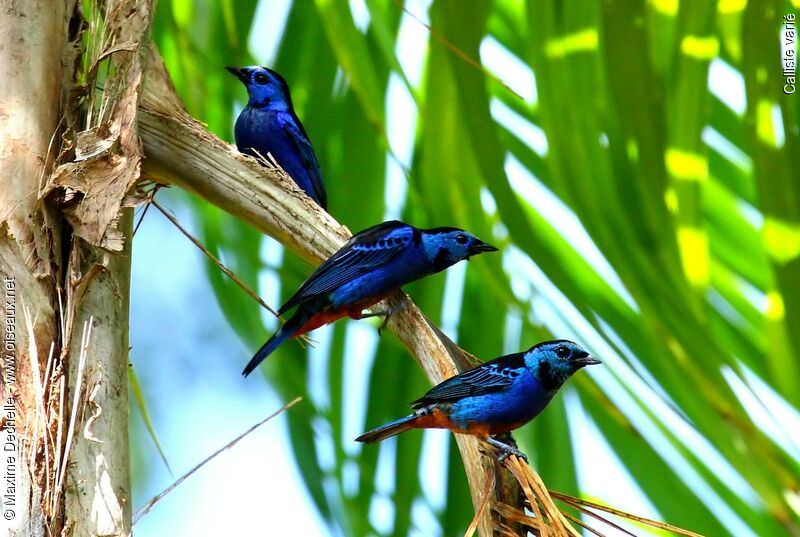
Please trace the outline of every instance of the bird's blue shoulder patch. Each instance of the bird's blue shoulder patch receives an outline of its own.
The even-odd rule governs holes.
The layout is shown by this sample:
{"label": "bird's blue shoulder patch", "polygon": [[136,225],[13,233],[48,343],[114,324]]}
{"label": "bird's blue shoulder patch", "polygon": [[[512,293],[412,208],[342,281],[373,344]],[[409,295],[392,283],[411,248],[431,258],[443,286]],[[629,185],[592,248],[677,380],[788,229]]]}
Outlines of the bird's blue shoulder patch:
{"label": "bird's blue shoulder patch", "polygon": [[359,251],[370,251],[386,249],[402,248],[412,242],[413,236],[413,228],[409,227],[398,227],[390,230],[384,234],[372,237],[368,240],[358,241],[353,244],[353,249]]}

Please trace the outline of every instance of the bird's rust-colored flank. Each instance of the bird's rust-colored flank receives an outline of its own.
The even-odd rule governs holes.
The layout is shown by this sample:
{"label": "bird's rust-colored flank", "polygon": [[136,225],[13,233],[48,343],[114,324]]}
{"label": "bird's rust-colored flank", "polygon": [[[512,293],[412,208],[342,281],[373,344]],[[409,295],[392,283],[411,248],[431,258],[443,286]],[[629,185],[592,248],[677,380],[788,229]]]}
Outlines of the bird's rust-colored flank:
{"label": "bird's rust-colored flank", "polygon": [[289,338],[292,339],[327,324],[332,323],[346,317],[349,317],[356,320],[360,319],[364,316],[363,311],[379,302],[381,297],[366,299],[348,307],[336,310],[326,309],[311,317],[300,329],[300,330]]}
{"label": "bird's rust-colored flank", "polygon": [[453,432],[461,434],[467,434],[483,438],[509,432],[518,428],[524,423],[484,423],[476,421],[467,421],[467,428],[460,427],[451,420],[449,413],[439,408],[435,408],[430,414],[418,417],[413,422],[413,428],[437,428],[448,429]]}

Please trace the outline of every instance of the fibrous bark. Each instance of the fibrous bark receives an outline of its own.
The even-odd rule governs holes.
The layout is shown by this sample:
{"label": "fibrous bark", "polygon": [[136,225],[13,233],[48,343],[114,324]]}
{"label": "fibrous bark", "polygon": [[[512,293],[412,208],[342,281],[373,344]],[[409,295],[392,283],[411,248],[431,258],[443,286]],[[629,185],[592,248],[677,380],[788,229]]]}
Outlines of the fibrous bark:
{"label": "fibrous bark", "polygon": [[0,184],[0,277],[3,281],[2,305],[3,346],[0,363],[3,371],[2,412],[4,474],[3,500],[3,518],[9,525],[11,535],[45,535],[51,515],[45,507],[50,488],[44,462],[53,459],[57,448],[47,441],[47,434],[55,431],[57,423],[44,414],[46,387],[42,385],[44,366],[51,344],[58,340],[57,293],[61,262],[59,256],[60,231],[55,216],[39,199],[40,189],[52,166],[59,125],[62,81],[66,70],[61,60],[68,38],[68,22],[74,6],[74,1],[32,0],[28,1],[0,0]]}
{"label": "fibrous bark", "polygon": [[[131,217],[126,194],[139,178],[141,153],[136,124],[142,70],[140,48],[145,45],[152,9],[151,0],[101,0],[76,4],[75,0],[0,0],[0,12],[0,210],[0,270],[4,306],[13,295],[15,309],[3,308],[3,325],[13,328],[13,345],[2,345],[4,445],[15,446],[14,482],[4,489],[3,518],[10,523],[11,535],[122,536],[130,534],[130,487],[127,423],[127,376]],[[86,24],[81,9],[93,10],[93,25]],[[103,88],[97,88],[97,73],[107,67]],[[3,464],[6,480],[11,467]]]}
{"label": "fibrous bark", "polygon": [[[128,384],[127,379],[132,218],[128,194],[140,177],[142,152],[136,127],[144,57],[152,11],[152,1],[109,0],[95,4],[102,24],[87,31],[99,32],[99,46],[94,50],[84,50],[89,67],[84,76],[85,83],[72,94],[88,96],[69,105],[78,113],[71,118],[74,149],[70,158],[56,169],[42,193],[57,201],[73,233],[69,252],[66,288],[64,349],[69,358],[67,371],[70,411],[66,476],[64,515],[67,534],[78,537],[125,537],[131,532],[130,476],[128,430]],[[95,92],[95,76],[103,68],[107,74],[102,89]]]}

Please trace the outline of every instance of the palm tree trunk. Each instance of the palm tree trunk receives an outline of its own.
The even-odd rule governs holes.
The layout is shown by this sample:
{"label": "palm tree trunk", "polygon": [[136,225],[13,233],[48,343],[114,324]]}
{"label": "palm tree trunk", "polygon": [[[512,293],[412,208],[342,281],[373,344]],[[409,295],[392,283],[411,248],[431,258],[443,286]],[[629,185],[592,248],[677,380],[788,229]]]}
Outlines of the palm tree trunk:
{"label": "palm tree trunk", "polygon": [[[132,211],[122,207],[139,176],[141,152],[135,127],[142,68],[140,49],[149,27],[152,2],[94,2],[88,7],[101,16],[88,26],[75,0],[0,0],[0,165],[0,277],[3,281],[3,399],[4,463],[3,518],[10,523],[11,535],[129,536],[131,517],[128,439],[128,396],[127,375],[131,229]],[[102,90],[95,92],[96,65],[107,61],[110,68]]]}
{"label": "palm tree trunk", "polygon": [[45,461],[53,461],[59,447],[46,440],[45,432],[56,433],[59,424],[45,419],[41,383],[50,346],[59,340],[56,293],[62,267],[59,253],[61,229],[55,214],[40,202],[38,193],[53,164],[53,152],[48,150],[59,126],[62,80],[65,74],[60,61],[68,39],[68,24],[75,1],[30,0],[26,1],[0,0],[0,178],[0,276],[3,280],[3,350],[2,354],[3,450],[3,517],[10,525],[12,535],[46,536],[49,529],[57,529],[48,506],[48,495],[52,493]]}
{"label": "palm tree trunk", "polygon": [[86,280],[85,292],[76,291],[76,308],[71,314],[75,317],[68,352],[69,410],[77,399],[80,414],[76,418],[74,439],[69,447],[69,464],[67,468],[64,512],[65,526],[72,529],[71,536],[105,536],[124,537],[131,533],[130,466],[128,428],[128,390],[127,379],[131,253],[132,211],[127,208],[122,216],[120,227],[126,238],[123,251],[112,255],[79,239],[75,240],[69,266],[73,275],[77,268]]}

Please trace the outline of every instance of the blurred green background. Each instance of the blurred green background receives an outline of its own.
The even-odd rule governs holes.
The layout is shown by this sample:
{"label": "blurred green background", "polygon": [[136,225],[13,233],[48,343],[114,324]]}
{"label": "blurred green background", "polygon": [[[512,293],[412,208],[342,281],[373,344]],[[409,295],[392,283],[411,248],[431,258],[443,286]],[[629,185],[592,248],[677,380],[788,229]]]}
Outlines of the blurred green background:
{"label": "blurred green background", "polygon": [[[354,231],[393,217],[421,226],[460,226],[500,246],[502,250],[405,288],[425,313],[463,348],[486,360],[552,337],[575,339],[605,362],[575,377],[542,416],[514,435],[550,488],[636,511],[711,536],[800,536],[800,118],[797,95],[785,95],[782,69],[783,15],[800,10],[796,1],[593,1],[209,0],[159,0],[152,33],[188,111],[224,139],[232,141],[232,122],[246,101],[244,88],[223,66],[261,64],[283,73],[321,164],[334,217]],[[390,332],[378,337],[373,323],[347,321],[314,333],[315,349],[287,343],[246,382],[237,373],[277,324],[256,303],[197,254],[162,246],[184,240],[152,211],[135,242],[132,353],[147,406],[173,466],[210,452],[296,394],[307,399],[226,466],[223,489],[232,506],[272,488],[298,498],[299,512],[264,500],[264,511],[219,512],[220,518],[257,519],[266,536],[277,518],[305,517],[305,534],[358,535],[462,535],[473,514],[464,473],[451,434],[410,432],[380,446],[360,446],[351,440],[362,431],[408,412],[407,404],[429,387],[421,371]],[[277,308],[313,269],[291,253],[213,206],[172,191],[163,198],[217,256]],[[133,416],[136,506],[170,482],[139,416]],[[192,497],[155,507],[136,530],[162,536],[169,519],[199,508]],[[170,360],[143,332],[166,322],[189,339]],[[253,488],[240,479],[262,457],[295,470]],[[147,283],[153,270],[185,272],[159,291]],[[207,426],[206,445],[199,442],[175,423],[197,420]],[[148,256],[173,255],[173,268],[159,268]],[[176,405],[177,389],[203,391]],[[174,294],[163,308],[147,306]],[[248,418],[232,428],[231,414]]]}

